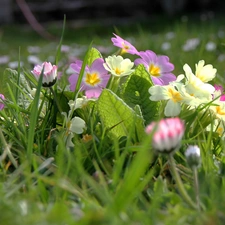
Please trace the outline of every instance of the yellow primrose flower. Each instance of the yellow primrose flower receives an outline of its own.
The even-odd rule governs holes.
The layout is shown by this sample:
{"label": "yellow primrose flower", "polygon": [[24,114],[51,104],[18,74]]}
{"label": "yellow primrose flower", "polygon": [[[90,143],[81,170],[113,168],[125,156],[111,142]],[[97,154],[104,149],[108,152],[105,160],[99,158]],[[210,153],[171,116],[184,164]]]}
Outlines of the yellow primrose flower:
{"label": "yellow primrose flower", "polygon": [[210,81],[215,78],[217,70],[218,69],[212,68],[214,67],[210,64],[205,65],[204,66],[205,62],[204,60],[200,60],[198,63],[198,64],[195,65],[196,69],[195,73],[196,77],[198,77],[202,82],[206,82]]}

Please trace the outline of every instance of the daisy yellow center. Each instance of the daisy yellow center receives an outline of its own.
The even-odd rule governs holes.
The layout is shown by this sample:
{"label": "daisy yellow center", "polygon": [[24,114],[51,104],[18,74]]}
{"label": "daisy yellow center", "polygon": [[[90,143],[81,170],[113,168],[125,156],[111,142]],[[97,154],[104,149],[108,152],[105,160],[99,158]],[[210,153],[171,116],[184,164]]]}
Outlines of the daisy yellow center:
{"label": "daisy yellow center", "polygon": [[160,76],[160,68],[159,67],[154,65],[155,64],[151,64],[149,67],[149,72],[152,76],[156,76],[156,77]]}
{"label": "daisy yellow center", "polygon": [[225,111],[222,110],[220,106],[216,106],[216,110],[217,114],[221,115],[225,115]]}
{"label": "daisy yellow center", "polygon": [[116,67],[114,70],[117,75],[119,75],[124,71],[120,69],[121,68]]}
{"label": "daisy yellow center", "polygon": [[93,74],[88,73],[86,74],[86,78],[85,82],[90,85],[93,86],[94,86],[100,82],[100,81],[99,77],[97,73],[91,73]]}
{"label": "daisy yellow center", "polygon": [[171,100],[176,103],[177,102],[181,101],[182,99],[182,98],[179,92],[175,90],[174,90],[171,88],[168,89],[168,94]]}

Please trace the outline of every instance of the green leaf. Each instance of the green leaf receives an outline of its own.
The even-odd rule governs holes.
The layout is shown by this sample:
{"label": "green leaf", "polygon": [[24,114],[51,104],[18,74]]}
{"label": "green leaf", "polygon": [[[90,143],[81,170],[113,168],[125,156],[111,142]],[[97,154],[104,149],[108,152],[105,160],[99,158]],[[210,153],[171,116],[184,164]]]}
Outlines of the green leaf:
{"label": "green leaf", "polygon": [[119,138],[123,136],[126,136],[131,135],[131,136],[135,141],[137,137],[137,139],[140,140],[144,131],[144,127],[143,118],[139,115],[114,93],[110,90],[106,89],[104,89],[98,100],[97,105],[97,109],[104,126],[108,129],[110,130],[110,135],[111,133],[114,139],[114,137]]}
{"label": "green leaf", "polygon": [[159,102],[154,102],[149,99],[150,95],[148,91],[151,86],[153,85],[151,79],[144,66],[140,64],[141,65],[138,65],[134,73],[130,75],[130,76],[127,81],[124,85],[124,90],[123,88],[122,95],[124,100],[129,106],[133,108],[137,105],[139,105],[143,116],[145,120],[145,124],[147,124],[154,120],[155,120],[158,115],[159,107]]}
{"label": "green leaf", "polygon": [[96,60],[98,58],[102,58],[102,56],[100,52],[95,48],[93,48],[89,51],[88,55],[88,59],[87,62],[88,66],[92,66],[91,65],[95,59]]}

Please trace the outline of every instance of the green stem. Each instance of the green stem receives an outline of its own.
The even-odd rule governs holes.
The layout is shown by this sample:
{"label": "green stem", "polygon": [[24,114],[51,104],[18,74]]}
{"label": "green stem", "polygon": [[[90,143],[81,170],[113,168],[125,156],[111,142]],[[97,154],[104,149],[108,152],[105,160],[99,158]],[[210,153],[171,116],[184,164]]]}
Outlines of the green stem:
{"label": "green stem", "polygon": [[199,211],[200,209],[200,205],[199,190],[198,176],[197,167],[195,166],[191,169],[193,169],[194,180],[194,184],[196,199],[196,203]]}
{"label": "green stem", "polygon": [[185,189],[182,181],[177,171],[173,156],[172,154],[169,154],[169,160],[171,167],[172,173],[176,182],[178,189],[180,193],[183,198],[193,209],[197,209],[197,208],[196,204],[195,204],[187,193]]}
{"label": "green stem", "polygon": [[51,91],[54,97],[54,100],[60,113],[62,113],[62,111],[61,106],[60,106],[58,101],[57,98],[56,94],[52,87],[50,87],[50,91]]}

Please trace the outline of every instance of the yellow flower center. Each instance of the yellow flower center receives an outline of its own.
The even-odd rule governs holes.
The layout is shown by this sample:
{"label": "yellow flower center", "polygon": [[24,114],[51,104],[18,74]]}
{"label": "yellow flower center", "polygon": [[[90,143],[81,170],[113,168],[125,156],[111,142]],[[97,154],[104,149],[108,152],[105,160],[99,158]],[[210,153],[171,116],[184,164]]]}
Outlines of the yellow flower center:
{"label": "yellow flower center", "polygon": [[130,49],[129,46],[124,43],[122,43],[123,48],[121,50],[121,54],[128,53],[126,52]]}
{"label": "yellow flower center", "polygon": [[218,127],[216,131],[221,137],[223,133],[223,128],[222,127]]}
{"label": "yellow flower center", "polygon": [[91,73],[93,74],[88,73],[86,74],[86,78],[85,82],[92,86],[94,86],[100,82],[100,81],[99,77],[97,73]]}
{"label": "yellow flower center", "polygon": [[156,77],[160,76],[160,68],[159,67],[154,65],[155,64],[151,64],[149,67],[149,72],[152,76],[156,76]]}
{"label": "yellow flower center", "polygon": [[121,69],[117,67],[117,68],[114,69],[115,73],[118,75],[119,75],[124,71],[122,70]]}
{"label": "yellow flower center", "polygon": [[171,100],[176,103],[177,102],[181,101],[182,99],[182,98],[179,92],[175,90],[174,90],[171,88],[168,89],[168,94]]}
{"label": "yellow flower center", "polygon": [[225,115],[225,111],[222,110],[220,106],[216,106],[216,110],[217,114],[221,115]]}

